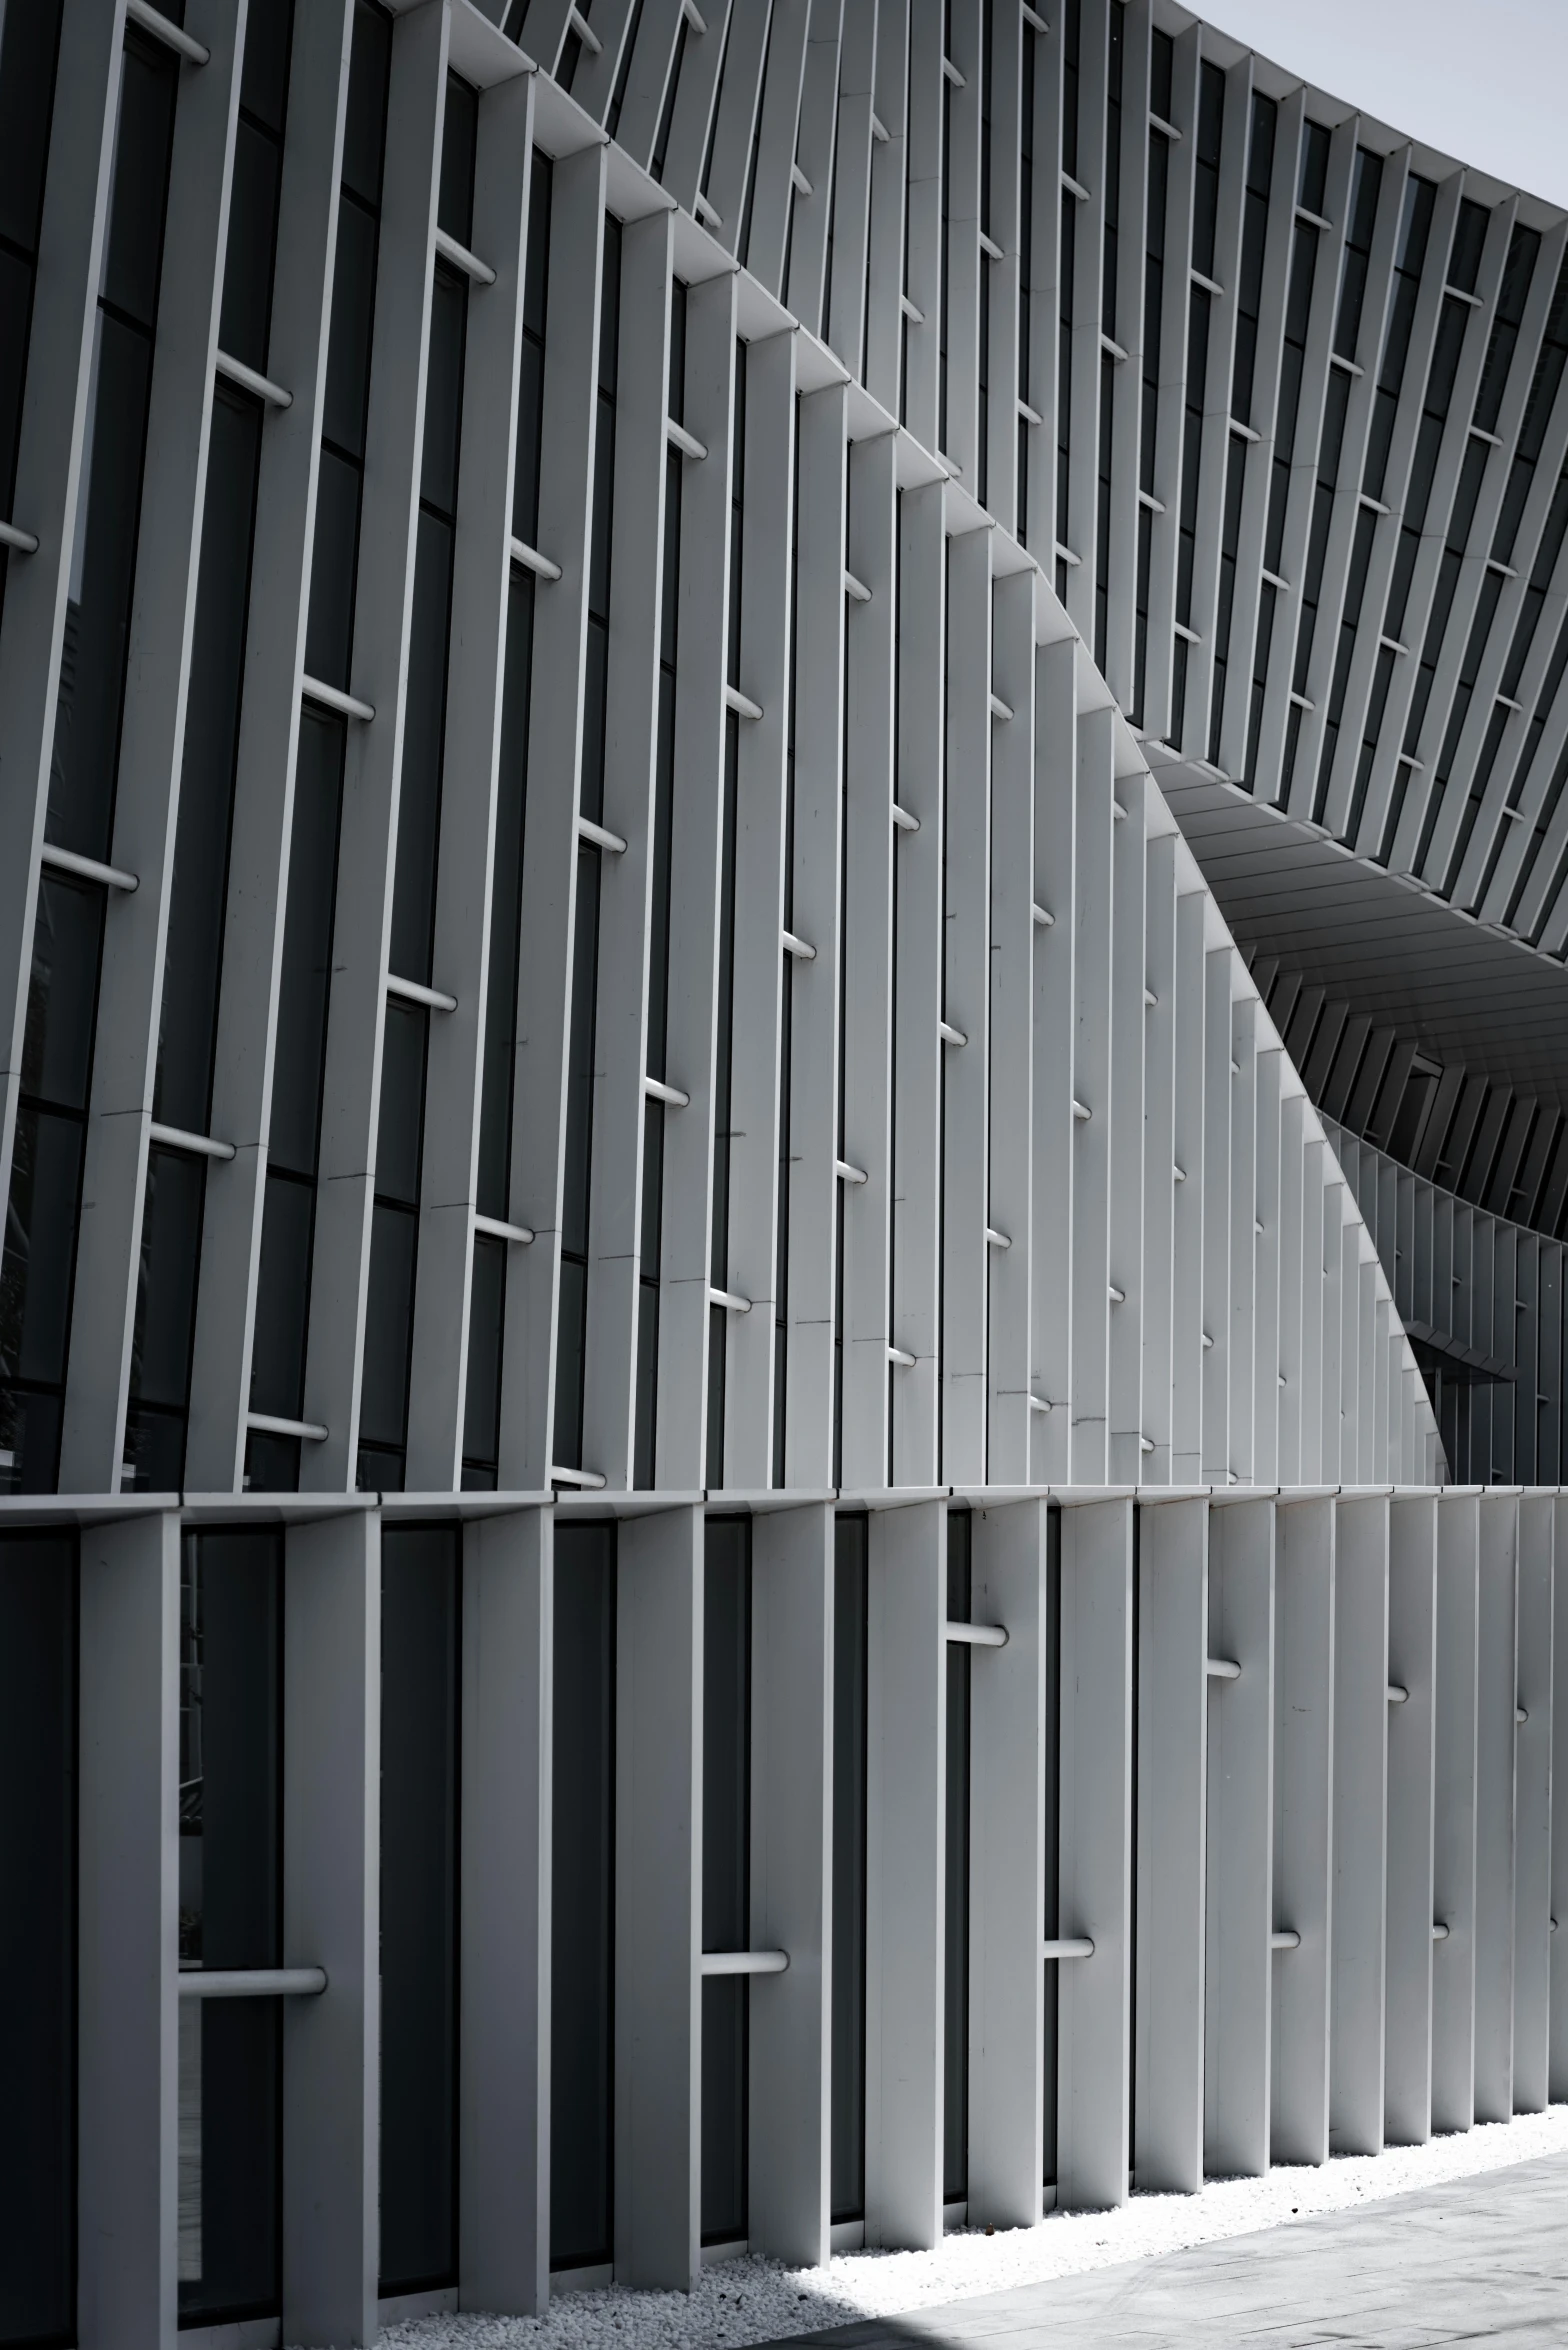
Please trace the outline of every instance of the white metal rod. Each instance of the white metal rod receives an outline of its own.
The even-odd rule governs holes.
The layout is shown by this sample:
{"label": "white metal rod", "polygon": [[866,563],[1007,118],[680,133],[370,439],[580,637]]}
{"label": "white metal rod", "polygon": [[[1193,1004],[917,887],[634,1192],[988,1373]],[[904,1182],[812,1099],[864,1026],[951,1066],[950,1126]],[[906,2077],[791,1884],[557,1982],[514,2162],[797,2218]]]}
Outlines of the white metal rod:
{"label": "white metal rod", "polygon": [[916,1359],[914,1355],[890,1343],[887,1348],[887,1357],[890,1362],[901,1368],[910,1368],[914,1366]]}
{"label": "white metal rod", "polygon": [[1206,1672],[1210,1678],[1231,1681],[1238,1680],[1242,1669],[1237,1661],[1210,1657],[1206,1661]]}
{"label": "white metal rod", "polygon": [[235,1153],[234,1145],[153,1121],[149,1125],[149,1141],[189,1155],[223,1161],[233,1160]]}
{"label": "white metal rod", "polygon": [[845,592],[856,602],[870,602],[872,590],[846,567],[843,574],[843,584]]}
{"label": "white metal rod", "polygon": [[519,538],[514,535],[510,540],[510,555],[512,560],[546,581],[557,581],[562,577],[561,567]]}
{"label": "white metal rod", "polygon": [[551,1466],[550,1481],[554,1484],[563,1484],[587,1490],[603,1490],[607,1482],[605,1476],[600,1472],[579,1470],[561,1466]]}
{"label": "white metal rod", "polygon": [[320,1996],[328,1987],[327,1973],[320,1966],[258,1969],[183,1969],[178,1977],[178,1993],[181,1998],[201,1999],[288,1996]]}
{"label": "white metal rod", "polygon": [[1393,1705],[1400,1705],[1408,1701],[1409,1693],[1408,1688],[1398,1684],[1390,1683],[1387,1689],[1387,1702]]}
{"label": "white metal rod", "polygon": [[645,1093],[673,1107],[682,1108],[689,1106],[690,1098],[688,1093],[650,1075],[645,1075],[643,1082]]}
{"label": "white metal rod", "polygon": [[627,846],[626,839],[583,815],[576,817],[576,829],[578,837],[586,840],[613,854],[623,853]]}
{"label": "white metal rod", "polygon": [[1093,1955],[1095,1946],[1092,1940],[1086,1937],[1064,1937],[1060,1938],[1046,1938],[1041,1944],[1042,1956],[1048,1960],[1084,1959]]}
{"label": "white metal rod", "polygon": [[985,1238],[988,1246],[1004,1251],[1010,1250],[1012,1243],[1011,1237],[994,1227],[987,1226]]}
{"label": "white metal rod", "polygon": [[724,694],[726,707],[740,716],[752,721],[759,721],[764,714],[761,706],[734,686],[726,684]]}
{"label": "white metal rod", "polygon": [[307,675],[301,677],[301,691],[304,698],[335,713],[367,724],[375,718],[374,706],[346,692]]}
{"label": "white metal rod", "polygon": [[484,1215],[476,1212],[473,1219],[473,1225],[475,1232],[517,1245],[531,1245],[536,1235],[531,1228]]}
{"label": "white metal rod", "polygon": [[592,29],[579,7],[574,4],[569,11],[569,28],[594,56],[601,55],[603,46],[601,39]]}
{"label": "white metal rod", "polygon": [[1450,1931],[1449,1926],[1445,1923],[1434,1922],[1431,1930],[1433,1942],[1438,1942],[1448,1940]]}
{"label": "white metal rod", "polygon": [[920,829],[920,820],[895,801],[892,805],[892,820],[895,826],[910,833],[917,833]]}
{"label": "white metal rod", "polygon": [[191,64],[204,66],[210,61],[210,50],[150,5],[150,0],[126,0],[126,17]]}
{"label": "white metal rod", "polygon": [[386,981],[386,991],[390,995],[445,1014],[457,1009],[457,998],[446,992],[413,980],[403,978],[389,972]]}
{"label": "white metal rod", "polygon": [[809,962],[816,959],[817,948],[787,929],[781,931],[781,941],[784,951],[796,959]]}
{"label": "white metal rod", "polygon": [[9,521],[0,521],[0,544],[20,553],[29,554],[36,552],[39,542],[34,534]]}
{"label": "white metal rod", "polygon": [[41,865],[94,882],[104,887],[130,894],[139,887],[138,875],[46,842],[40,848]]}
{"label": "white metal rod", "polygon": [[1054,926],[1055,919],[1054,915],[1036,902],[1031,908],[1032,921],[1035,925],[1048,928]]}
{"label": "white metal rod", "polygon": [[835,1161],[835,1174],[839,1180],[854,1185],[865,1184],[868,1180],[867,1171],[859,1168],[846,1161],[840,1159]]}
{"label": "white metal rod", "polygon": [[220,350],[214,353],[215,372],[262,401],[266,405],[282,410],[292,407],[292,393],[239,360]]}
{"label": "white metal rod", "polygon": [[1000,1625],[976,1624],[950,1619],[945,1623],[944,1634],[947,1641],[954,1644],[999,1649],[1008,1645],[1008,1632]]}
{"label": "white metal rod", "polygon": [[1294,1950],[1300,1947],[1301,1937],[1298,1931],[1287,1929],[1271,1931],[1269,1944],[1271,1951],[1285,1951]]}
{"label": "white metal rod", "polygon": [[788,1953],[778,1950],[702,1952],[699,1963],[701,1976],[742,1976],[783,1974],[789,1967]]}
{"label": "white metal rod", "polygon": [[701,461],[708,456],[707,446],[673,419],[667,418],[665,428],[667,440],[689,458]]}
{"label": "white metal rod", "polygon": [[1092,1110],[1075,1097],[1072,1101],[1072,1113],[1074,1118],[1082,1122],[1088,1122],[1092,1117]]}
{"label": "white metal rod", "polygon": [[493,269],[437,225],[434,240],[436,252],[454,268],[479,285],[488,286],[495,284],[496,273]]}
{"label": "white metal rod", "polygon": [[330,1434],[325,1424],[256,1412],[248,1412],[246,1418],[247,1428],[253,1432],[291,1437],[310,1442],[324,1442]]}
{"label": "white metal rod", "polygon": [[968,1042],[967,1035],[945,1020],[940,1020],[938,1024],[940,1036],[945,1043],[958,1047],[966,1046]]}
{"label": "white metal rod", "polygon": [[752,1309],[752,1301],[736,1293],[710,1285],[708,1293],[709,1303],[720,1307],[727,1312],[747,1315]]}
{"label": "white metal rod", "polygon": [[990,712],[993,717],[1003,722],[1010,722],[1014,716],[1013,708],[993,691],[990,696]]}

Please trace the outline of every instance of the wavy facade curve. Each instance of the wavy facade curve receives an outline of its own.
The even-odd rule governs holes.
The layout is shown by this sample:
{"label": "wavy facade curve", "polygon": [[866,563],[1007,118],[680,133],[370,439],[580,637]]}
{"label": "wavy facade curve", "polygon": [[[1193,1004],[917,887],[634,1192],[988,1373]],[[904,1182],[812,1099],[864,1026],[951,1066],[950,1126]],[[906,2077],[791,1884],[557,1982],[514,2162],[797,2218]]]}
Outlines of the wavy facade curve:
{"label": "wavy facade curve", "polygon": [[0,1865],[30,1921],[0,1952],[9,2191],[0,2212],[0,2342],[359,2342],[421,2310],[536,2311],[573,2283],[692,2287],[710,2256],[909,2244],[1468,2126],[1568,2094],[1568,1986],[1551,1937],[1568,1885],[1550,1798],[1565,1679],[1560,1090],[1563,711],[1561,215],[1405,143],[1159,0],[513,0],[42,0],[0,11],[0,1154]]}

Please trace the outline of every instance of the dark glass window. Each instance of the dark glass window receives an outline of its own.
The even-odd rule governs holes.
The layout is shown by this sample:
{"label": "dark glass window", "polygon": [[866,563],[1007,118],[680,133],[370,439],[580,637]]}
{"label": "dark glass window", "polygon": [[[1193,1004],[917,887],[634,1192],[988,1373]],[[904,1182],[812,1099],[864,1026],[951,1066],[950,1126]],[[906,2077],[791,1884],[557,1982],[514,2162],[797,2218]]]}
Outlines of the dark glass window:
{"label": "dark glass window", "polygon": [[[15,508],[16,474],[43,195],[58,56],[62,0],[33,0],[33,5],[10,7],[0,27],[0,516],[27,526]],[[0,548],[0,617],[2,613],[9,556]]]}
{"label": "dark glass window", "polygon": [[[705,1951],[745,1951],[750,1940],[751,1602],[750,1520],[709,1518],[706,1525],[703,1655],[703,1721],[702,1946]],[[743,2238],[747,2231],[747,2157],[749,1981],[745,1976],[705,1976],[701,1986],[701,2234],[705,2244]]]}
{"label": "dark glass window", "polygon": [[439,2288],[455,2281],[457,2264],[457,2117],[461,1534],[452,1526],[386,1527],[382,1534],[380,2291],[384,2295]]}
{"label": "dark glass window", "polygon": [[275,248],[286,119],[294,0],[275,0],[247,17],[239,112],[237,119],[219,341],[226,354],[265,374],[267,366]]}
{"label": "dark glass window", "polygon": [[552,1789],[550,2261],[555,2268],[608,2263],[613,2251],[613,1947],[615,1866],[616,1536],[614,1524],[560,1524],[555,1534],[553,1758]]}
{"label": "dark glass window", "polygon": [[[268,1530],[185,1535],[182,1547],[180,1654],[179,1941],[181,1970],[276,1967],[282,1960],[283,1586],[282,1537]],[[182,2323],[208,2323],[274,2313],[281,2293],[281,2010],[277,1998],[182,1999],[179,2004],[179,2312]]]}
{"label": "dark glass window", "polygon": [[834,2224],[863,2218],[865,2183],[865,2028],[866,1972],[868,1520],[861,1514],[838,1514],[835,1524],[833,1733],[830,2210]]}
{"label": "dark glass window", "polygon": [[77,1538],[67,1534],[0,1536],[0,1881],[7,1889],[7,1927],[0,1931],[0,2076],[5,2082],[5,2127],[0,2133],[0,2341],[10,2344],[62,2344],[75,2340],[76,2204]]}
{"label": "dark glass window", "polygon": [[1353,167],[1350,209],[1333,346],[1338,355],[1354,363],[1363,309],[1367,274],[1383,170],[1382,158],[1358,146]]}

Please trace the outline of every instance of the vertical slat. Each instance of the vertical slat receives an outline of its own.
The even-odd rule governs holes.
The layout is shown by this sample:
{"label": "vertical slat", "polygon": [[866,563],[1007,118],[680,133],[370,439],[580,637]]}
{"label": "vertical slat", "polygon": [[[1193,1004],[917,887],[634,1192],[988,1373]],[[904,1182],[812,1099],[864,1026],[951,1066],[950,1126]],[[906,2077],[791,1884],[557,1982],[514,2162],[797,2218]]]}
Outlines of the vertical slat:
{"label": "vertical slat", "polygon": [[139,876],[139,887],[104,929],[59,1469],[60,1489],[112,1492],[119,1488],[141,1251],[148,1124],[157,1066],[164,957],[206,478],[208,429],[245,12],[214,0],[193,0],[191,27],[212,53],[200,71],[182,70],[175,116],[127,646],[111,860]]}
{"label": "vertical slat", "polygon": [[616,2281],[689,2292],[700,2271],[700,2077],[699,1972],[701,1888],[704,1521],[700,1508],[681,1507],[623,1521],[619,1529],[617,1587],[614,2199]]}
{"label": "vertical slat", "polygon": [[1138,1559],[1138,1703],[1137,1912],[1142,1928],[1138,1939],[1134,2009],[1136,2019],[1133,2175],[1139,2192],[1197,2192],[1204,2174],[1205,1839],[1208,1758],[1207,1703],[1209,1502],[1198,1497],[1141,1505]]}
{"label": "vertical slat", "polygon": [[1175,835],[1164,831],[1152,834],[1148,844],[1146,980],[1155,1001],[1144,1008],[1143,1310],[1140,1429],[1151,1449],[1141,1457],[1140,1477],[1150,1483],[1170,1483],[1174,1476],[1175,1199],[1176,1051],[1178,1028],[1177,900],[1175,886]]}
{"label": "vertical slat", "polygon": [[1113,963],[1112,813],[1114,740],[1109,711],[1094,711],[1077,724],[1077,826],[1073,916],[1074,994],[1073,1098],[1090,1112],[1086,1119],[1073,1114],[1071,1393],[1070,1475],[1075,1483],[1094,1484],[1107,1478],[1110,1192],[1113,1109],[1111,1074],[1111,975]]}
{"label": "vertical slat", "polygon": [[1300,1944],[1275,1959],[1272,1986],[1270,2160],[1323,2164],[1329,2153],[1330,2017],[1334,1763],[1335,1545],[1337,1504],[1326,1496],[1280,1503],[1276,1520],[1275,1791],[1273,1917],[1299,1934]]}
{"label": "vertical slat", "polygon": [[367,410],[364,502],[359,535],[351,690],[377,712],[374,721],[349,728],[346,748],[305,1379],[305,1417],[328,1428],[327,1439],[304,1449],[301,1488],[339,1492],[355,1482],[381,1067],[385,978],[389,947],[425,398],[431,274],[449,27],[445,8],[400,17],[394,29],[385,144],[396,165],[386,176],[379,235],[370,395]]}
{"label": "vertical slat", "polygon": [[551,1804],[554,1566],[552,1514],[533,1511],[468,1522],[463,1533],[460,2022],[459,2299],[463,2307],[521,2315],[542,2313],[549,2297]]}
{"label": "vertical slat", "polygon": [[287,2002],[283,2017],[282,2198],[283,2332],[291,2342],[367,2345],[376,2339],[379,2220],[381,1546],[377,1514],[354,1508],[287,1530],[284,1619],[284,1961],[323,1967],[329,1984],[319,1998]]}
{"label": "vertical slat", "polygon": [[988,1252],[985,1233],[989,1217],[989,1021],[991,990],[991,741],[992,599],[989,533],[980,529],[949,539],[948,684],[946,715],[946,787],[943,828],[943,1015],[968,1041],[943,1049],[942,1284],[942,1478],[959,1483],[982,1481],[986,1474]]}
{"label": "vertical slat", "polygon": [[1002,1625],[1009,1636],[1003,1650],[972,1650],[970,1794],[970,1948],[968,2224],[1033,2226],[1041,2209],[1043,2020],[1041,1938],[1044,1909],[1047,1587],[1047,1504],[1031,1500],[973,1513],[971,1614],[975,1621]]}
{"label": "vertical slat", "polygon": [[1544,1494],[1527,1494],[1520,1502],[1519,1518],[1517,1706],[1525,1718],[1517,1724],[1515,1818],[1514,2107],[1517,2112],[1543,2111],[1549,2100],[1549,1980],[1551,1949],[1551,1855],[1554,1644],[1555,1499]]}
{"label": "vertical slat", "polygon": [[1275,1561],[1274,1503],[1264,1500],[1215,1504],[1211,1520],[1208,1585],[1208,1653],[1241,1667],[1237,1679],[1207,1678],[1206,1936],[1204,2071],[1204,2166],[1211,2176],[1261,2176],[1269,2164],[1271,1976],[1296,1953],[1270,1954],[1273,1924],[1295,1925],[1273,1913]]}
{"label": "vertical slat", "polygon": [[423,1161],[408,1407],[407,1483],[411,1490],[448,1490],[461,1484],[481,1083],[510,565],[509,554],[528,211],[534,76],[501,83],[480,96],[472,244],[497,274],[495,284],[470,288],[463,372],[462,448],[448,630],[447,688],[432,968],[436,983],[458,999],[455,1013],[431,1021],[427,1055]]}
{"label": "vertical slat", "polygon": [[1035,854],[1034,762],[1035,746],[1035,592],[1031,575],[1017,574],[994,583],[993,666],[997,695],[1013,715],[991,727],[992,793],[989,984],[989,1220],[1012,1244],[989,1257],[987,1476],[991,1482],[1024,1484],[1030,1481],[1033,1259],[1034,965],[1037,953],[1031,883]]}
{"label": "vertical slat", "polygon": [[1031,1002],[1034,1056],[1031,1345],[1031,1476],[1063,1482],[1070,1474],[1071,1432],[1074,1178],[1077,1151],[1075,1110],[1077,794],[1069,785],[1075,758],[1075,644],[1066,638],[1039,649],[1035,657],[1036,709],[1032,901],[1051,922],[1036,925]]}
{"label": "vertical slat", "polygon": [[1201,1328],[1202,1332],[1202,1475],[1222,1486],[1229,1482],[1229,1372],[1231,1246],[1230,1205],[1234,1087],[1231,953],[1228,947],[1206,951],[1204,993],[1202,1248]]}
{"label": "vertical slat", "polygon": [[1513,2111],[1515,1833],[1518,1661],[1519,1500],[1514,1492],[1484,1494],[1480,1507],[1479,1611],[1477,1685],[1476,1887],[1475,1905],[1475,2117],[1478,2122],[1509,2119]]}
{"label": "vertical slat", "polygon": [[834,1517],[827,1504],[757,1514],[752,1529],[753,1612],[751,1890],[751,1947],[785,1949],[791,1960],[787,1974],[755,1985],[750,2010],[749,2237],[752,2248],[792,2264],[815,2265],[827,2260],[830,2242],[831,1872],[832,1853]]}
{"label": "vertical slat", "polygon": [[1061,1539],[1060,1932],[1093,1940],[1093,1956],[1058,1965],[1058,2203],[1064,2209],[1112,2208],[1127,2198],[1129,2161],[1128,2098],[1131,2067],[1129,2024],[1131,1891],[1133,1503],[1120,1497],[1064,1508]]}
{"label": "vertical slat", "polygon": [[1439,1505],[1433,1925],[1448,1929],[1433,1945],[1432,2128],[1436,2131],[1468,2130],[1475,2119],[1475,1915],[1477,1888],[1477,1657],[1479,1593],[1479,1499],[1474,1489],[1444,1493]]}
{"label": "vertical slat", "polygon": [[[1568,1632],[1554,1639],[1552,1686],[1551,1918],[1548,2092],[1554,2102],[1568,2096],[1568,1778]],[[1562,1596],[1565,1602],[1564,1624],[1568,1627],[1568,1502],[1560,1495],[1554,1500],[1553,1601]]]}
{"label": "vertical slat", "polygon": [[[1391,1505],[1388,1672],[1388,1845],[1385,2134],[1391,2144],[1423,2144],[1431,2134],[1433,2031],[1433,1893],[1438,1501],[1434,1494],[1395,1496]],[[1392,1698],[1395,1687],[1408,1692],[1402,1702]]]}
{"label": "vertical slat", "polygon": [[77,2320],[79,2341],[100,2350],[151,2344],[172,2350],[176,2338],[178,1777],[180,1556],[178,1515],[158,1513],[84,1529],[80,1555],[77,2026]]}
{"label": "vertical slat", "polygon": [[1334,2152],[1380,2153],[1384,2134],[1384,2033],[1388,1731],[1389,1501],[1384,1495],[1339,1501],[1336,1529],[1333,1857],[1333,1920],[1331,1950],[1330,2142]]}
{"label": "vertical slat", "polygon": [[1108,1322],[1108,1474],[1119,1483],[1137,1483],[1143,1472],[1142,1386],[1145,1267],[1143,1249],[1147,1004],[1148,791],[1142,776],[1129,773],[1113,783],[1114,800],[1126,813],[1114,821],[1112,842],[1111,1131],[1109,1175],[1110,1284],[1122,1293],[1121,1303],[1111,1298]]}
{"label": "vertical slat", "polygon": [[921,2249],[937,2245],[942,2235],[944,1872],[945,1672],[946,1506],[938,1501],[874,1512],[870,1519],[867,1734],[867,1863],[865,2236],[868,2244]]}

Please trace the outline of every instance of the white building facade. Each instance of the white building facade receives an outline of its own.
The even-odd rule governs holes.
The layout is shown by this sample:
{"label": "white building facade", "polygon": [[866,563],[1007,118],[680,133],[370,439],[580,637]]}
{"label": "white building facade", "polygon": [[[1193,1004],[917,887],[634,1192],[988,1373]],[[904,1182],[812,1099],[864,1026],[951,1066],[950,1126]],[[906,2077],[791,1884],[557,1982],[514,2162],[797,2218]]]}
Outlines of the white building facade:
{"label": "white building facade", "polygon": [[1568,221],[1304,87],[1164,0],[590,0],[9,1],[0,16],[0,922],[7,1217],[0,1308],[0,1875],[29,1933],[0,1940],[10,2145],[0,2211],[0,2344],[355,2344],[420,2308],[532,2311],[569,2284],[681,2285],[738,2245],[799,2261],[1382,2146],[1568,2095],[1568,1980],[1551,1939],[1568,1869],[1552,1756],[1568,1735],[1568,1637],[1554,1649],[1562,1470],[1568,775]]}

